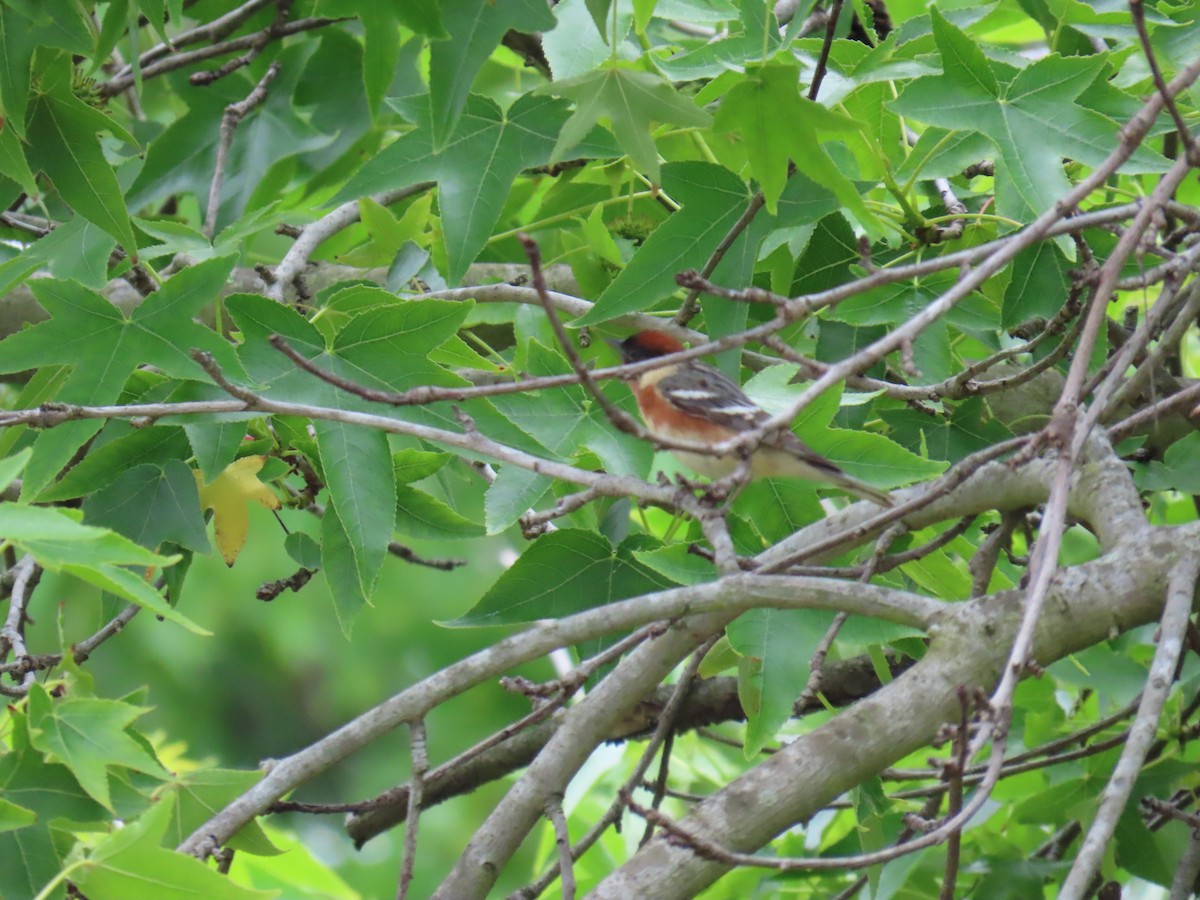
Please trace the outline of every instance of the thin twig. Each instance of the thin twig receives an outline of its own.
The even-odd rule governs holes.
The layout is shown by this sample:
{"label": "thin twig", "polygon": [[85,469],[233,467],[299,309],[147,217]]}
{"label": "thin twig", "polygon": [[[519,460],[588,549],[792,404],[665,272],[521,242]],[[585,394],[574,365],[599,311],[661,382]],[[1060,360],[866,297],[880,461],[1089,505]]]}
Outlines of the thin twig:
{"label": "thin twig", "polygon": [[[492,749],[503,744],[521,732],[550,717],[568,701],[595,672],[646,640],[662,633],[663,625],[655,623],[639,629],[598,654],[582,662],[568,675],[555,682],[557,690],[549,695],[528,714],[428,772],[424,778],[427,799],[432,789],[443,800],[447,795],[439,790],[440,784]],[[360,845],[385,829],[402,822],[407,814],[409,785],[405,784],[390,789],[374,798],[331,811],[351,811],[364,816],[361,820],[352,821],[348,827],[352,838]]]}
{"label": "thin twig", "polygon": [[[700,664],[719,639],[720,635],[714,635],[695,651],[681,675],[668,704],[660,718],[651,741],[652,747],[656,742],[661,744],[661,753],[658,773],[655,780],[651,803],[652,807],[656,809],[660,807],[665,796],[667,786],[670,760],[678,716],[695,681]],[[653,827],[648,823],[638,845],[643,846],[653,837]],[[648,746],[647,754],[653,753]]]}
{"label": "thin twig", "polygon": [[1187,843],[1174,874],[1170,891],[1169,900],[1189,900],[1194,896],[1193,891],[1197,878],[1200,873],[1200,831],[1193,827],[1189,835]]}
{"label": "thin twig", "polygon": [[[27,554],[15,565],[15,575],[9,597],[9,609],[4,624],[0,630],[0,660],[5,659],[10,651],[19,664],[27,661],[29,655],[25,644],[24,629],[28,616],[28,603],[41,575],[42,570],[31,554]],[[36,677],[36,670],[30,666],[21,674],[20,683],[14,689],[0,684],[0,694],[15,697],[26,696]]]}
{"label": "thin twig", "polygon": [[1178,137],[1183,151],[1193,166],[1200,166],[1200,150],[1194,145],[1187,125],[1163,77],[1150,41],[1145,19],[1145,12],[1142,0],[1129,0],[1131,15],[1157,90],[1165,106],[1175,123]]}
{"label": "thin twig", "polygon": [[[143,81],[209,59],[253,47],[261,40],[260,35],[256,33],[195,50],[169,56],[143,68],[141,74]],[[271,40],[278,40],[291,35],[331,25],[346,20],[338,18],[312,17],[286,23],[272,33]],[[134,74],[130,73],[120,75],[99,85],[97,89],[102,97],[111,97],[121,93],[135,84]]]}
{"label": "thin twig", "polygon": [[419,815],[421,807],[425,774],[428,768],[427,737],[424,718],[418,718],[409,722],[411,757],[411,772],[402,863],[397,892],[397,900],[406,900],[414,872],[419,824]]}
{"label": "thin twig", "polygon": [[[820,692],[824,666],[828,653],[841,629],[849,617],[845,612],[838,612],[814,650],[810,662],[810,671],[806,685],[793,705],[794,710],[804,709]],[[896,539],[907,530],[907,526],[900,520],[894,523],[883,531],[877,540],[871,556],[863,566],[859,579],[863,583],[869,582],[877,572],[887,550]]]}
{"label": "thin twig", "polygon": [[[707,278],[711,275],[737,239],[749,226],[758,213],[765,206],[765,196],[760,189],[751,197],[744,212],[723,237],[705,263],[701,271],[702,277]],[[693,288],[685,298],[673,321],[678,327],[685,327],[695,316],[699,309],[698,299],[700,292],[700,288]]]}
{"label": "thin twig", "polygon": [[553,825],[558,852],[559,868],[562,885],[561,892],[562,900],[575,900],[576,886],[573,865],[573,856],[567,824],[562,805],[562,795],[552,794],[546,801],[546,815]]}
{"label": "thin twig", "polygon": [[[963,799],[963,777],[967,766],[970,741],[968,730],[970,715],[970,697],[965,687],[959,686],[958,690],[961,709],[960,721],[953,740],[953,758],[944,768],[945,779],[948,783],[948,803],[947,812],[952,816],[961,811]],[[943,880],[938,900],[954,900],[960,860],[962,828],[953,832],[948,839]]]}
{"label": "thin twig", "polygon": [[971,597],[979,597],[986,594],[993,573],[1003,551],[1010,546],[1012,534],[1023,516],[1020,511],[1007,511],[1001,515],[1001,520],[987,535],[967,565],[972,577]]}
{"label": "thin twig", "polygon": [[[641,782],[659,748],[663,743],[667,734],[673,730],[675,722],[710,641],[693,654],[661,714],[652,736],[634,768],[633,772],[618,791],[616,799],[588,831],[571,849],[571,858],[577,860],[614,824],[621,819],[627,799]],[[536,881],[509,895],[508,900],[532,900],[537,897],[559,877],[560,864],[556,863]]]}
{"label": "thin twig", "polygon": [[933,181],[947,214],[954,217],[950,223],[944,225],[922,226],[916,230],[917,236],[928,244],[936,244],[961,238],[965,228],[968,209],[957,197],[948,179],[936,177]]}
{"label": "thin twig", "polygon": [[406,562],[443,571],[450,571],[468,564],[468,560],[455,558],[427,558],[418,554],[410,547],[395,541],[390,541],[387,547],[388,553]]}
{"label": "thin twig", "polygon": [[829,56],[843,5],[842,0],[834,0],[829,12],[822,46],[814,72],[808,93],[808,99],[815,101],[827,69]]}
{"label": "thin twig", "polygon": [[[243,5],[209,22],[204,23],[174,36],[167,42],[161,43],[142,53],[138,59],[138,65],[143,68],[161,58],[186,46],[204,41],[213,42],[218,41],[230,34],[261,9],[272,4],[276,0],[248,0]],[[133,71],[131,64],[124,64],[115,72],[116,77],[128,77]]]}
{"label": "thin twig", "polygon": [[275,0],[277,11],[275,20],[255,36],[257,40],[253,42],[244,54],[228,61],[215,70],[195,72],[188,78],[192,85],[201,86],[210,84],[248,65],[255,60],[265,47],[286,24],[289,16],[293,0]]}
{"label": "thin twig", "polygon": [[653,438],[627,414],[613,403],[596,384],[591,372],[584,363],[566,331],[548,294],[538,244],[532,237],[523,233],[518,236],[530,264],[533,285],[538,294],[550,325],[579,382],[601,407],[612,424],[623,432],[644,439]]}
{"label": "thin twig", "polygon": [[[294,243],[275,268],[275,282],[270,285],[267,296],[282,303],[288,289],[297,288],[299,279],[308,263],[309,258],[322,242],[360,220],[359,200],[352,200],[340,205],[317,221],[305,225]],[[371,200],[385,207],[414,195],[425,192],[435,186],[436,181],[423,181],[370,196]]]}
{"label": "thin twig", "polygon": [[211,240],[216,232],[221,190],[227,164],[229,152],[238,124],[252,109],[265,101],[267,96],[267,88],[277,75],[282,64],[276,60],[248,95],[241,101],[226,106],[220,126],[213,177],[210,186],[206,218],[203,233]]}
{"label": "thin twig", "polygon": [[912,513],[924,508],[936,499],[945,496],[960,486],[985,465],[1024,446],[1028,438],[1018,437],[985,448],[963,459],[934,483],[927,485],[893,508],[873,514],[867,519],[825,538],[796,549],[780,548],[759,571],[765,573],[786,571],[798,563],[821,556],[844,545],[861,539]]}
{"label": "thin twig", "polygon": [[[1165,416],[1172,414],[1184,407],[1190,406],[1200,400],[1200,383],[1196,383],[1176,393],[1166,397],[1114,424],[1108,430],[1110,438],[1113,442],[1118,442],[1152,425]],[[1200,406],[1187,413],[1191,416],[1200,415]]]}
{"label": "thin twig", "polygon": [[532,539],[554,528],[553,520],[571,514],[596,499],[599,495],[592,488],[559,498],[551,509],[540,511],[529,510],[518,519],[524,538]]}
{"label": "thin twig", "polygon": [[[958,537],[965,533],[975,520],[976,515],[968,515],[924,544],[899,553],[884,555],[875,563],[873,573],[877,575],[885,573],[908,563],[919,560],[942,548]],[[840,567],[832,566],[793,566],[787,570],[788,574],[819,576],[850,579],[861,579],[871,561],[860,565]]]}
{"label": "thin twig", "polygon": [[1136,776],[1154,739],[1163,707],[1174,681],[1200,572],[1200,553],[1193,550],[1180,558],[1171,569],[1168,579],[1166,602],[1160,628],[1160,635],[1137,714],[1120,757],[1102,794],[1097,813],[1071,869],[1058,894],[1060,900],[1081,900],[1087,887],[1099,869],[1104,853],[1135,784]]}

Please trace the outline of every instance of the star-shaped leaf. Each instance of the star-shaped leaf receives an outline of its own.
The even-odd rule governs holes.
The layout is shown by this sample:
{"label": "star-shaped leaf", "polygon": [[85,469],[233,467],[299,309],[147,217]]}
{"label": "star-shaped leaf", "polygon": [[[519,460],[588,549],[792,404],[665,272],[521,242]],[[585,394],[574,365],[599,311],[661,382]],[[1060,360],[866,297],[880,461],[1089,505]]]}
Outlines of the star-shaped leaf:
{"label": "star-shaped leaf", "polygon": [[190,900],[201,897],[211,900],[269,900],[276,892],[259,891],[242,886],[193,857],[167,849],[161,845],[174,817],[174,796],[168,793],[124,829],[115,829],[95,843],[88,854],[72,869],[72,880],[86,897],[153,898],[157,900]]}
{"label": "star-shaped leaf", "polygon": [[106,486],[88,498],[84,505],[85,516],[89,524],[111,528],[150,549],[157,549],[165,540],[196,552],[208,553],[209,545],[197,495],[197,485],[185,463],[175,458],[162,464],[146,464],[134,466],[122,472]]}
{"label": "star-shaped leaf", "polygon": [[29,145],[38,149],[32,160],[51,178],[56,190],[73,210],[111,235],[132,254],[136,254],[137,243],[116,174],[101,150],[98,131],[111,131],[131,143],[134,139],[110,118],[77,98],[72,88],[73,67],[65,54],[49,67],[43,75],[30,110],[28,137]]}
{"label": "star-shaped leaf", "polygon": [[[16,372],[44,365],[68,365],[74,368],[55,400],[82,405],[103,405],[115,402],[129,375],[141,365],[151,365],[170,376],[208,381],[208,377],[189,355],[189,348],[209,350],[227,373],[236,378],[243,371],[230,345],[215,332],[193,321],[192,317],[218,294],[235,260],[223,257],[178,272],[128,316],[99,295],[73,282],[43,279],[29,282],[36,299],[52,318],[10,336],[0,344],[0,373]],[[39,435],[24,478],[23,497],[35,497],[103,423],[99,420],[82,420],[63,424]]]}
{"label": "star-shaped leaf", "polygon": [[616,62],[574,78],[556,81],[541,90],[574,100],[577,107],[558,135],[551,161],[562,159],[568,150],[580,142],[602,118],[607,118],[620,146],[628,152],[635,166],[656,184],[661,181],[657,151],[650,131],[652,122],[668,123],[684,127],[706,127],[712,123],[712,117],[688,98],[678,93],[670,83],[655,75],[630,69]]}
{"label": "star-shaped leaf", "polygon": [[32,746],[46,754],[51,761],[62,763],[74,774],[83,788],[98,802],[107,808],[112,808],[107,776],[107,767],[118,766],[152,774],[167,775],[160,763],[126,732],[127,727],[148,710],[117,701],[94,698],[79,698],[54,701],[39,684],[29,694],[29,719]]}
{"label": "star-shaped leaf", "polygon": [[714,121],[715,130],[736,132],[744,144],[751,169],[763,192],[768,211],[774,216],[779,197],[787,180],[789,161],[816,182],[829,188],[863,225],[877,232],[882,232],[883,226],[867,209],[854,183],[839,171],[823,144],[823,135],[855,135],[863,129],[859,123],[800,95],[798,66],[791,64],[769,64],[748,69],[744,77],[724,98]]}
{"label": "star-shaped leaf", "polygon": [[43,753],[31,747],[27,713],[13,706],[9,711],[9,751],[0,756],[0,792],[19,808],[32,811],[38,819],[32,826],[0,833],[0,857],[6,861],[0,868],[0,895],[18,897],[33,896],[61,870],[61,863],[49,823],[59,819],[81,822],[98,820],[111,815],[79,786],[79,782],[66,767],[46,760]]}
{"label": "star-shaped leaf", "polygon": [[[934,36],[943,61],[943,75],[920,78],[910,84],[892,106],[898,113],[937,126],[955,130],[974,130],[985,136],[996,148],[997,207],[999,214],[1024,221],[1045,211],[1069,191],[1071,185],[1062,167],[1063,156],[1091,165],[1098,165],[1117,144],[1117,123],[1075,102],[1100,73],[1105,65],[1103,58],[1048,56],[1020,70],[988,59],[971,39],[948,21],[934,6],[931,10]],[[1166,163],[1146,148],[1138,148],[1124,168],[1131,172],[1160,171]],[[1063,240],[1064,252],[1073,253],[1069,240]]]}
{"label": "star-shaped leaf", "polygon": [[200,507],[214,511],[214,533],[216,544],[228,566],[233,566],[245,543],[248,533],[249,523],[247,504],[253,502],[272,510],[280,508],[280,499],[256,477],[265,462],[264,456],[247,456],[232,463],[212,483],[206,483],[199,470],[193,470],[199,490]]}
{"label": "star-shaped leaf", "polygon": [[557,22],[544,0],[511,0],[501,3],[490,0],[457,0],[457,2],[440,4],[440,27],[449,33],[450,40],[432,41],[430,48],[430,89],[434,108],[439,111],[430,131],[436,147],[442,145],[456,130],[476,74],[509,29],[529,33],[552,30]]}
{"label": "star-shaped leaf", "polygon": [[[171,847],[180,844],[197,828],[263,778],[262,770],[241,770],[201,768],[178,772],[155,796],[161,797],[169,792],[178,798],[167,831],[167,842]],[[272,856],[282,852],[271,843],[256,820],[239,829],[227,846],[259,856]]]}
{"label": "star-shaped leaf", "polygon": [[[523,169],[548,162],[560,129],[568,119],[567,104],[560,100],[526,94],[504,112],[492,99],[472,94],[456,130],[440,149],[434,142],[434,124],[441,121],[443,110],[432,116],[428,95],[399,102],[398,109],[418,127],[380,152],[352,178],[334,202],[425,181],[436,181],[449,266],[449,281],[457,282],[486,243],[501,213],[514,180]],[[586,130],[566,148],[572,147],[586,136]]]}

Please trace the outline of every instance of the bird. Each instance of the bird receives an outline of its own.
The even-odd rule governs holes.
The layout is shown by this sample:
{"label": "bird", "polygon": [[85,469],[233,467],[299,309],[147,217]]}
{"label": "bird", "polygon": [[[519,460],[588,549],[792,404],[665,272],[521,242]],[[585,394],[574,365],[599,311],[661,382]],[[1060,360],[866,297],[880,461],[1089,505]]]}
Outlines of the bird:
{"label": "bird", "polygon": [[[626,378],[648,432],[659,439],[715,446],[754,429],[770,419],[770,415],[747,396],[737,384],[715,368],[695,359],[669,363]],[[750,461],[751,477],[790,477],[831,485],[885,507],[894,505],[889,495],[846,474],[834,463],[812,450],[788,429],[778,429],[753,450]],[[682,351],[684,346],[670,334],[655,330],[643,330],[625,339],[608,341],[619,353],[623,364],[642,362]],[[733,472],[740,462],[735,455],[716,456],[682,450],[671,450],[680,461],[701,474],[717,479]]]}

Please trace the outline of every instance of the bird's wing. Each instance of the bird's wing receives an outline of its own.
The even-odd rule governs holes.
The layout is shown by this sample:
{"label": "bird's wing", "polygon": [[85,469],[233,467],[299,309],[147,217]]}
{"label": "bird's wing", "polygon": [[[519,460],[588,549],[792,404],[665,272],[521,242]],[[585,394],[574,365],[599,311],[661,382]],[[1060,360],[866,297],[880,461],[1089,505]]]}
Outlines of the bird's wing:
{"label": "bird's wing", "polygon": [[769,418],[741,389],[738,385],[714,368],[701,364],[695,364],[681,369],[658,382],[657,387],[670,402],[683,412],[702,417],[738,432],[749,430]]}

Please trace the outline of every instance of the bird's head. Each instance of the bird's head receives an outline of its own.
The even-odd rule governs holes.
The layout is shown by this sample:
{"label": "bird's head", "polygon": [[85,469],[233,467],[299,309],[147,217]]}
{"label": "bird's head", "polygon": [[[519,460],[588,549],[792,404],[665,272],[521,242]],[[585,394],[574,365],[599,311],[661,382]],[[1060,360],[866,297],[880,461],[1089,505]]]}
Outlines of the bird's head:
{"label": "bird's head", "polygon": [[619,352],[623,364],[641,362],[684,350],[683,345],[675,338],[665,332],[653,330],[643,330],[622,341],[612,340],[607,341]]}

